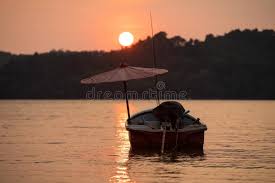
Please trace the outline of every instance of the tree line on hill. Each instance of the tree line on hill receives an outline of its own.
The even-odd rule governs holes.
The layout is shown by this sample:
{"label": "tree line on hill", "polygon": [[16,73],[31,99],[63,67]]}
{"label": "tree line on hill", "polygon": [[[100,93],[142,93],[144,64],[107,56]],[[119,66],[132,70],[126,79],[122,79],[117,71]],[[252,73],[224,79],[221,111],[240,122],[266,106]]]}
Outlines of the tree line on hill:
{"label": "tree line on hill", "polygon": [[[154,35],[155,47],[158,68],[164,68],[170,71],[166,74],[158,78],[166,84],[162,91],[174,91],[178,93],[181,91],[186,91],[186,98],[197,99],[275,99],[275,34],[274,30],[242,30],[237,29],[225,34],[221,36],[207,35],[204,41],[193,39],[187,40],[179,36],[168,38],[166,32],[160,32]],[[71,51],[55,50],[45,53],[35,53],[31,55],[17,55],[5,52],[0,52],[0,99],[76,99],[87,98],[87,93],[91,92],[95,88],[96,91],[108,91],[113,92],[122,90],[122,83],[114,83],[100,84],[93,86],[81,85],[80,80],[88,76],[112,69],[119,66],[121,62],[126,62],[130,65],[144,67],[154,67],[152,49],[152,38],[148,36],[145,40],[140,40],[131,47],[122,50],[102,51]],[[140,93],[149,89],[154,90],[154,77],[142,80],[129,81],[128,89]],[[98,98],[105,98],[102,95]]]}

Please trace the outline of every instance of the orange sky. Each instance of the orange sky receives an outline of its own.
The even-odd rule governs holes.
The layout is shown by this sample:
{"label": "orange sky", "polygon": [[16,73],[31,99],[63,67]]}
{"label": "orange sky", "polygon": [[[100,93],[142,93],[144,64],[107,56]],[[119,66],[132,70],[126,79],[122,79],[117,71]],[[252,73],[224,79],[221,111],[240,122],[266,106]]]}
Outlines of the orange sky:
{"label": "orange sky", "polygon": [[136,40],[145,38],[150,32],[150,24],[149,11],[151,10],[153,17],[155,33],[161,30],[168,32],[168,36],[180,35],[186,38],[200,38],[202,41],[207,33],[222,34],[236,28],[244,28],[275,29],[275,0],[0,0],[0,50],[9,51],[16,53],[22,53],[45,52],[53,49],[76,50],[89,50],[100,49],[105,50],[118,49],[119,45],[117,40],[120,32],[129,31],[133,33]]}

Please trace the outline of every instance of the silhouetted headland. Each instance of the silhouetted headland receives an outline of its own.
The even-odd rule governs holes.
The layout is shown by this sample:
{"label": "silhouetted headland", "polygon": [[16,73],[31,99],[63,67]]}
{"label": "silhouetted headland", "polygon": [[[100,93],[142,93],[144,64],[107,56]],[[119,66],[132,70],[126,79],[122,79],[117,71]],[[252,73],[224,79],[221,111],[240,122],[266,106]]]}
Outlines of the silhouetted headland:
{"label": "silhouetted headland", "polygon": [[[157,60],[157,67],[169,69],[169,73],[158,79],[165,82],[165,90],[178,91],[186,91],[187,98],[198,99],[275,99],[275,34],[274,30],[266,30],[260,31],[256,30],[234,30],[222,36],[207,35],[204,41],[194,40],[186,40],[178,35],[168,39],[166,32],[159,32],[154,36],[155,40]],[[115,50],[107,52],[103,51],[85,51],[77,52],[73,51],[53,50],[47,53],[36,53],[32,55],[17,55],[5,52],[0,52],[0,98],[5,99],[76,99],[85,98],[88,91],[90,91],[92,86],[85,86],[80,84],[80,80],[90,75],[111,69],[118,66],[126,58],[128,65],[147,67],[153,67],[153,60],[151,36],[146,39],[139,41],[130,48],[122,50]],[[147,79],[142,81],[133,81],[129,82],[129,90],[134,90],[140,92],[149,88],[153,88],[153,79]],[[111,91],[122,90],[120,83],[96,84],[96,91]]]}

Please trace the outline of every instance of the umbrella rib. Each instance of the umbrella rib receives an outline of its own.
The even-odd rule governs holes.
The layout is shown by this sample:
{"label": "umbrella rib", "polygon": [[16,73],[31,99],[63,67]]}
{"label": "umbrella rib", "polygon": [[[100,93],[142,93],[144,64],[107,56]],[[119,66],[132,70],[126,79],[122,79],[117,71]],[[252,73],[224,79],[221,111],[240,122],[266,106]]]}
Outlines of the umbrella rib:
{"label": "umbrella rib", "polygon": [[113,74],[109,76],[108,80],[110,80],[113,76],[117,74],[116,72],[113,72]]}
{"label": "umbrella rib", "polygon": [[[133,72],[138,75],[141,73],[137,72],[137,70],[131,70],[131,72]],[[130,80],[138,79],[139,78],[134,78]],[[129,70],[126,71],[129,73]],[[131,67],[130,69],[132,69]]]}
{"label": "umbrella rib", "polygon": [[[137,73],[137,75],[139,70],[140,72],[140,70],[134,67],[129,67],[133,70],[132,71]],[[142,70],[143,72],[147,74],[151,74],[150,71],[146,71]],[[157,75],[155,72],[152,76]]]}
{"label": "umbrella rib", "polygon": [[[135,67],[129,67],[132,69],[138,71],[139,71],[141,70]],[[143,70],[142,71],[150,74],[152,72],[145,70],[147,71]],[[145,69],[149,69],[151,68],[147,68]],[[154,69],[150,69],[153,70],[154,71]],[[154,74],[155,74],[156,73],[154,73]]]}

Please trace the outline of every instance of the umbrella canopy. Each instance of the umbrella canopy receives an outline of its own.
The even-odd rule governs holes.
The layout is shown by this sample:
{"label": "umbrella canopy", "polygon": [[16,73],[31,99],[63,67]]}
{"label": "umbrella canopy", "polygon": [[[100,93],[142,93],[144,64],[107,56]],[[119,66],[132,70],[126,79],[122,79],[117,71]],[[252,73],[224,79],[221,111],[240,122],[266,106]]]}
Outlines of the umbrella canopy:
{"label": "umbrella canopy", "polygon": [[113,70],[109,71],[93,76],[81,80],[82,85],[83,84],[88,84],[105,83],[123,81],[125,95],[127,110],[128,115],[128,119],[130,119],[130,111],[128,102],[126,81],[151,77],[166,73],[169,71],[165,69],[148,68],[136,67],[129,66],[125,64],[121,64],[120,67],[117,68]]}
{"label": "umbrella canopy", "polygon": [[134,67],[123,64],[121,66],[115,69],[96,75],[81,80],[82,85],[83,84],[87,84],[106,83],[110,82],[127,81],[132,80],[145,78],[152,77],[158,75],[163,74],[168,72],[168,70],[164,69],[150,68]]}

